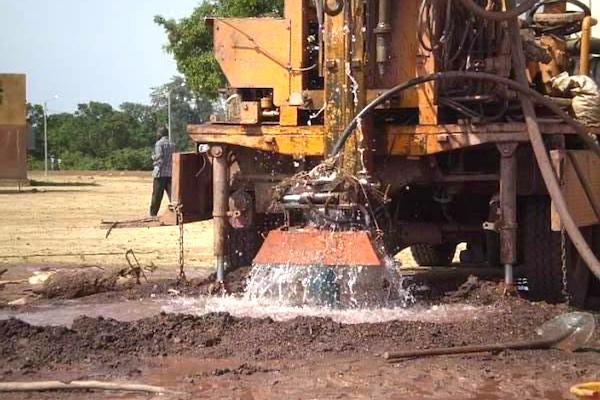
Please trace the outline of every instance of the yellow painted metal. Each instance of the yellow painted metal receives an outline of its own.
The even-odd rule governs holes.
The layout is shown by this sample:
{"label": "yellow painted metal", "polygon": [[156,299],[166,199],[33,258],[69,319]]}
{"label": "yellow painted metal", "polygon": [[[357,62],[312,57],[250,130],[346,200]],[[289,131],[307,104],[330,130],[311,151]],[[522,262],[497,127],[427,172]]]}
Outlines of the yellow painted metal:
{"label": "yellow painted metal", "polygon": [[304,65],[305,55],[305,49],[306,45],[305,40],[307,27],[306,12],[305,12],[307,0],[285,0],[285,18],[290,22],[290,64],[291,68],[289,88],[289,93],[302,93],[305,86],[305,75],[299,71],[308,66]]}
{"label": "yellow painted metal", "polygon": [[[502,142],[528,142],[528,137],[525,125],[521,123],[499,123],[482,125],[450,125],[387,126],[385,132],[384,146],[378,149],[378,155],[399,156],[422,156],[486,144]],[[206,124],[188,126],[188,131],[193,140],[200,143],[223,143],[294,156],[313,156],[322,157],[325,153],[325,131],[323,126],[286,127],[275,125],[257,125],[251,126]],[[546,134],[575,134],[566,124],[541,124],[542,131]],[[600,129],[593,131],[600,133]]]}
{"label": "yellow painted metal", "polygon": [[290,93],[290,78],[291,74],[290,45],[289,39],[291,26],[288,19],[271,19],[261,18],[259,19],[218,19],[214,21],[214,33],[215,55],[230,85],[236,88],[273,88],[273,100],[276,107],[287,103]]}
{"label": "yellow painted metal", "polygon": [[[417,87],[419,115],[419,123],[425,125],[434,125],[438,123],[438,113],[436,101],[436,88],[437,84],[435,81],[431,81]],[[424,76],[435,72],[435,58],[433,53],[428,52],[421,48],[419,48],[416,60],[416,68],[417,76]],[[425,32],[422,41],[428,45],[431,45],[431,40]]]}
{"label": "yellow painted metal", "polygon": [[260,125],[250,126],[228,125],[206,125],[188,125],[188,131],[193,141],[204,143],[221,143],[235,145],[265,151],[269,151],[292,156],[324,156],[324,131],[322,126],[302,127],[295,127],[291,128],[275,125]]}
{"label": "yellow painted metal", "polygon": [[[194,141],[202,143],[223,143],[296,156],[327,156],[352,117],[370,100],[384,90],[400,82],[435,71],[435,58],[421,49],[415,34],[421,0],[408,0],[392,4],[402,12],[391,12],[393,25],[402,29],[393,29],[390,38],[390,61],[385,75],[376,77],[366,66],[373,64],[373,54],[364,54],[369,47],[365,40],[365,2],[361,0],[347,0],[341,13],[334,16],[326,15],[324,23],[324,64],[325,90],[306,90],[307,76],[304,72],[307,48],[307,22],[313,10],[310,6],[310,0],[285,0],[285,19],[218,19],[214,21],[215,33],[215,54],[232,88],[272,88],[274,92],[274,103],[279,109],[280,120],[278,125],[237,126],[216,124],[190,127],[189,131]],[[395,156],[421,156],[501,141],[525,141],[527,138],[523,124],[491,124],[472,126],[438,125],[435,82],[404,92],[397,107],[419,108],[419,126],[386,126],[385,137],[378,141],[377,154]],[[360,161],[361,154],[372,154],[368,149],[373,142],[368,135],[377,133],[358,130],[348,141],[343,153],[342,165],[355,173],[364,166]],[[295,99],[312,98],[313,110],[324,108],[325,126],[298,126],[304,120],[298,104],[289,104],[291,94]],[[557,134],[570,133],[568,128],[556,124],[542,127],[544,132]],[[369,126],[368,121],[363,121],[363,128]]]}
{"label": "yellow painted metal", "polygon": [[305,76],[303,72],[305,56],[306,16],[304,10],[307,0],[285,0],[285,18],[248,18],[242,19],[230,18],[214,20],[214,43],[215,55],[231,87],[238,88],[273,88],[273,101],[276,107],[287,105],[292,93],[301,94],[304,87]]}
{"label": "yellow painted metal", "polygon": [[[365,38],[363,29],[365,17],[364,12],[364,2],[357,0],[346,1],[343,11],[336,16],[325,16],[325,36],[327,43],[325,50],[325,142],[326,154],[329,155],[344,129],[359,110],[363,108],[366,103],[366,95],[364,54]],[[357,134],[350,137],[347,141],[341,156],[341,167],[351,173],[355,173],[363,168],[360,157],[362,148],[366,151],[366,141],[363,135],[362,125],[358,127]]]}
{"label": "yellow painted metal", "polygon": [[[325,143],[326,153],[330,154],[340,134],[344,128],[350,121],[352,113],[349,102],[349,97],[348,82],[345,69],[347,60],[346,37],[344,29],[347,29],[345,12],[342,12],[335,16],[326,16],[324,25],[326,45],[324,54],[325,60],[325,66],[324,70],[325,80]],[[347,146],[352,146],[354,145],[352,140],[348,140]]]}
{"label": "yellow painted metal", "polygon": [[[366,71],[366,56],[365,52],[366,40],[365,30],[363,28],[366,24],[367,17],[365,7],[365,2],[362,0],[352,0],[350,4],[352,8],[351,13],[353,23],[351,27],[351,32],[349,36],[348,44],[350,51],[350,58],[346,68],[352,95],[351,100],[352,117],[359,113],[366,105],[367,98]],[[344,157],[352,160],[352,169],[365,172],[372,166],[372,130],[371,117],[360,122],[353,142],[354,146],[350,145],[346,146]]]}
{"label": "yellow painted metal", "polygon": [[581,44],[580,65],[580,75],[588,76],[590,72],[590,53],[591,39],[593,23],[593,18],[590,16],[586,16],[582,23]]}
{"label": "yellow painted metal", "polygon": [[[405,0],[401,2],[401,12],[391,12],[391,24],[395,27],[402,27],[402,29],[393,29],[390,35],[390,61],[387,66],[385,76],[376,78],[375,86],[368,86],[377,89],[385,89],[418,76],[417,65],[417,56],[420,46],[416,37],[419,8],[422,0]],[[406,90],[402,95],[399,106],[403,108],[417,108],[419,105],[419,98],[417,88]],[[391,2],[394,8],[399,1],[395,0]],[[367,56],[374,57],[374,55],[368,55]]]}

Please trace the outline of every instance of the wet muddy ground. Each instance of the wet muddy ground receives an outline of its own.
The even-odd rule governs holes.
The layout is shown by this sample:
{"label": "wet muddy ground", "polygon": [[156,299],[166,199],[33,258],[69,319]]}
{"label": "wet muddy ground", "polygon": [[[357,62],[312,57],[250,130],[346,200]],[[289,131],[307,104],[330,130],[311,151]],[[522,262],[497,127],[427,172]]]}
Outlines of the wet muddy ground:
{"label": "wet muddy ground", "polygon": [[[27,306],[0,308],[0,318],[19,317],[0,321],[0,381],[66,380],[85,379],[129,381],[165,386],[178,393],[161,396],[110,392],[63,392],[2,394],[2,399],[145,399],[149,398],[174,399],[218,398],[231,399],[388,399],[534,399],[569,399],[568,388],[577,383],[600,379],[600,333],[596,333],[589,349],[569,354],[558,350],[531,350],[404,360],[398,364],[387,364],[380,355],[387,351],[489,343],[533,338],[535,327],[570,309],[560,305],[534,304],[518,298],[503,298],[496,282],[471,279],[461,286],[426,282],[418,283],[421,293],[415,306],[405,310],[351,311],[343,315],[315,310],[293,313],[288,309],[257,304],[253,308],[232,298],[208,297],[210,280],[198,280],[189,285],[178,285],[174,282],[156,282],[126,290],[98,294],[75,300],[41,300]],[[244,270],[230,277],[229,288],[234,293],[243,290]]]}

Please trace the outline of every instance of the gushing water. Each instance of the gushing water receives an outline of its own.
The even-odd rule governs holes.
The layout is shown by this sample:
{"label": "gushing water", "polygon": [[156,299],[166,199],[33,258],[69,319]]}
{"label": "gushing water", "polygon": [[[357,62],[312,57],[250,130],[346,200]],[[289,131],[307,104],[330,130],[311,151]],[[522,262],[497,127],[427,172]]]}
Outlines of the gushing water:
{"label": "gushing water", "polygon": [[396,269],[394,260],[389,258],[385,260],[384,268],[376,267],[329,267],[317,265],[311,266],[279,265],[259,265],[254,267],[251,273],[247,288],[243,298],[248,301],[257,301],[268,300],[283,306],[298,306],[344,308],[362,308],[388,306],[406,306],[413,303],[414,299],[409,289],[405,288],[403,284],[403,279]]}
{"label": "gushing water", "polygon": [[330,318],[335,321],[346,324],[369,323],[378,323],[396,320],[403,320],[433,322],[453,322],[469,319],[475,319],[494,312],[494,308],[488,306],[484,308],[458,304],[433,306],[415,305],[415,300],[410,290],[406,287],[405,280],[397,271],[395,261],[388,257],[384,261],[384,268],[362,267],[338,267],[281,265],[273,266],[262,265],[253,267],[245,293],[238,295],[226,295],[203,298],[181,298],[173,300],[162,308],[166,313],[178,313],[201,315],[212,312],[226,312],[237,317],[270,318],[276,321],[285,321],[300,317],[315,317]]}
{"label": "gushing water", "polygon": [[349,308],[337,308],[313,306],[296,306],[282,305],[270,300],[249,300],[243,297],[233,296],[217,296],[219,297],[193,298],[180,298],[171,300],[168,304],[163,306],[162,310],[167,313],[177,313],[195,315],[202,315],[213,312],[226,312],[235,317],[270,318],[276,321],[287,321],[299,317],[312,317],[329,318],[336,322],[347,324],[372,323],[379,323],[397,320],[439,323],[447,323],[478,319],[496,312],[493,307],[477,307],[460,304],[436,305],[432,306]]}
{"label": "gushing water", "polygon": [[407,285],[405,279],[398,271],[394,259],[390,257],[384,259],[383,267],[339,267],[284,265],[259,265],[252,269],[245,293],[236,295],[224,295],[202,298],[177,298],[161,308],[164,312],[201,315],[213,312],[226,312],[236,317],[269,318],[278,321],[285,321],[300,317],[315,317],[330,318],[334,321],[347,324],[368,323],[378,323],[396,320],[403,320],[433,322],[453,322],[469,319],[474,319],[495,312],[493,307],[476,307],[460,304],[427,306],[415,304],[415,299]]}
{"label": "gushing water", "polygon": [[246,291],[242,294],[161,299],[136,302],[87,305],[74,301],[58,305],[31,310],[25,313],[15,312],[0,313],[0,320],[15,317],[37,325],[70,325],[76,316],[81,315],[111,317],[124,322],[154,315],[160,311],[179,314],[203,315],[214,312],[226,312],[236,317],[270,318],[276,321],[285,321],[300,317],[315,317],[328,318],[344,324],[373,323],[401,320],[443,323],[479,318],[496,312],[495,307],[476,307],[461,304],[439,305],[417,305],[404,277],[399,273],[393,258],[386,258],[382,267],[340,267],[280,265],[272,266],[262,265],[254,267],[249,278]]}

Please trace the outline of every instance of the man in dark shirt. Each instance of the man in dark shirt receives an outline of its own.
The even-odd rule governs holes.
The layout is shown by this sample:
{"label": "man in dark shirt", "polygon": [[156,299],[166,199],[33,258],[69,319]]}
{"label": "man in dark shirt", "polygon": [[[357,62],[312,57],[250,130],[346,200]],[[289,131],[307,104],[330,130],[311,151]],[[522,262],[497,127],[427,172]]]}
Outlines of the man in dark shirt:
{"label": "man in dark shirt", "polygon": [[156,135],[157,139],[152,157],[154,167],[153,172],[153,191],[150,210],[150,216],[157,216],[165,190],[170,201],[171,198],[172,164],[173,145],[168,138],[168,130],[163,127],[158,130]]}

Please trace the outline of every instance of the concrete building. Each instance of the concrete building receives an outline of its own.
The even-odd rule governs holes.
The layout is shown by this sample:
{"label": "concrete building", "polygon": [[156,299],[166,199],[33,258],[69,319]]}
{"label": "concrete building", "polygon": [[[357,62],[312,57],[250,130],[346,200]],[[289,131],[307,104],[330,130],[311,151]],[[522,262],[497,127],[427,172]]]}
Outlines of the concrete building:
{"label": "concrete building", "polygon": [[23,181],[27,179],[27,145],[26,112],[26,79],[25,75],[19,74],[0,74],[0,180]]}

